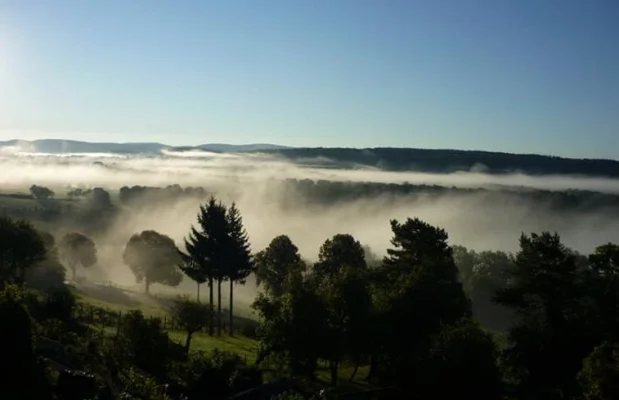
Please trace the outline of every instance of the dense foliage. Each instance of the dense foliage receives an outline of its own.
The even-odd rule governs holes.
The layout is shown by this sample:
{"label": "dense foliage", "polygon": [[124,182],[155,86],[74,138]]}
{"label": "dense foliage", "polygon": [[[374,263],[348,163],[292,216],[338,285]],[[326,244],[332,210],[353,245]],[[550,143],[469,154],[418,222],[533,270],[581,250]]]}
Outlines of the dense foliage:
{"label": "dense foliage", "polygon": [[[390,221],[391,245],[382,259],[347,232],[328,237],[319,249],[317,262],[305,262],[289,235],[275,236],[267,247],[252,254],[239,208],[211,196],[199,209],[196,227],[191,227],[181,250],[167,235],[150,230],[134,234],[127,243],[122,257],[138,281],[144,281],[147,293],[150,283],[178,284],[183,276],[209,287],[209,304],[179,297],[169,311],[177,329],[185,332],[183,345],[171,340],[164,321],[135,310],[122,314],[101,310],[97,312],[114,321],[99,330],[76,312],[78,304],[70,287],[65,286],[63,265],[75,275],[76,268],[93,266],[97,261],[96,236],[71,231],[57,240],[26,221],[0,217],[0,333],[10,371],[1,375],[0,389],[11,398],[70,399],[224,399],[259,386],[267,398],[299,398],[298,390],[283,383],[261,386],[265,376],[288,377],[315,389],[324,379],[336,390],[364,376],[366,391],[354,398],[451,399],[455,398],[494,399],[611,400],[617,398],[619,371],[619,245],[602,243],[590,256],[581,255],[566,246],[557,232],[521,234],[516,254],[494,251],[475,251],[450,244],[448,232],[417,218]],[[260,292],[252,305],[260,321],[255,334],[260,342],[255,366],[238,356],[217,351],[208,355],[192,351],[192,338],[207,328],[210,335],[222,336],[221,283],[244,283],[253,273]],[[316,396],[333,397],[337,392],[311,390]],[[230,295],[230,337],[233,332],[233,299]],[[99,194],[99,206],[106,210],[108,196]],[[34,382],[25,386],[16,382]]]}

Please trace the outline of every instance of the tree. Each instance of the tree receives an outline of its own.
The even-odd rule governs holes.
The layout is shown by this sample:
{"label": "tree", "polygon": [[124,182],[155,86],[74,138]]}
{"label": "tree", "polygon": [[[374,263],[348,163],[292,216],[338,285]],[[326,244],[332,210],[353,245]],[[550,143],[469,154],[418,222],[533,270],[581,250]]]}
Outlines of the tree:
{"label": "tree", "polygon": [[313,273],[322,278],[327,278],[337,276],[343,268],[349,267],[355,270],[363,270],[367,268],[365,257],[365,252],[359,241],[349,234],[336,234],[333,238],[327,239],[320,248],[318,261],[313,267]]}
{"label": "tree", "polygon": [[108,209],[112,207],[112,204],[110,194],[104,189],[99,187],[95,187],[87,193],[89,199],[93,208],[98,209]]}
{"label": "tree", "polygon": [[286,285],[290,284],[291,281],[300,279],[305,269],[305,265],[300,256],[298,249],[286,235],[281,235],[274,238],[270,243],[268,247],[255,255],[256,275],[256,281],[258,286],[263,286],[269,294],[275,297],[281,296],[285,291]]}
{"label": "tree", "polygon": [[145,293],[149,294],[149,288],[152,283],[159,283],[171,286],[177,286],[182,281],[182,275],[178,269],[181,258],[178,250],[173,240],[168,236],[164,235],[152,230],[147,230],[137,234],[132,235],[125,247],[123,255],[123,260],[126,265],[130,267],[135,276],[138,283],[143,281],[145,285]]}
{"label": "tree", "polygon": [[72,200],[83,196],[84,194],[84,190],[80,188],[74,188],[76,189],[72,189],[67,192],[67,197],[68,197]]}
{"label": "tree", "polygon": [[[209,281],[209,305],[213,309],[213,291],[215,279],[218,283],[219,295],[219,312],[221,305],[221,282],[225,276],[223,267],[226,263],[230,240],[226,215],[227,211],[224,205],[211,196],[206,205],[201,205],[198,215],[199,230],[192,226],[189,236],[185,241],[186,253],[181,254],[182,261],[181,268],[186,275],[198,283],[198,288],[202,278]],[[214,334],[213,318],[211,313],[209,328],[210,335]]]}
{"label": "tree", "polygon": [[66,278],[66,272],[64,266],[59,262],[58,250],[56,245],[54,236],[47,232],[39,232],[44,245],[46,254],[44,258],[27,270],[25,278],[28,285],[40,289],[45,290],[63,285]]}
{"label": "tree", "polygon": [[200,266],[200,264],[186,254],[181,252],[180,254],[181,258],[181,263],[179,266],[182,272],[197,284],[196,300],[199,304],[200,300],[200,289],[201,285],[207,281],[208,277],[205,270]]}
{"label": "tree", "polygon": [[466,398],[481,400],[498,400],[502,398],[501,391],[501,377],[497,362],[497,352],[493,337],[482,330],[479,324],[470,319],[465,318],[452,324],[444,325],[437,334],[433,336],[428,354],[424,358],[420,376],[412,377],[411,387],[415,388],[416,394],[421,398],[432,398],[443,399]]}
{"label": "tree", "polygon": [[4,217],[0,217],[0,285],[6,282],[12,282],[23,283],[27,270],[45,258],[46,252],[45,245],[40,235],[30,223],[22,220],[14,220]]}
{"label": "tree", "polygon": [[234,202],[233,202],[228,210],[227,219],[230,242],[229,256],[226,271],[226,275],[230,282],[229,299],[229,335],[233,336],[233,317],[234,319],[233,308],[234,304],[233,300],[234,284],[237,282],[241,284],[245,284],[245,280],[253,270],[253,263],[248,236],[243,225],[241,214]]}
{"label": "tree", "polygon": [[209,320],[209,314],[212,313],[212,309],[205,305],[190,300],[184,297],[179,297],[175,302],[172,311],[173,316],[188,334],[185,343],[185,347],[186,351],[189,351],[192,337],[194,333],[199,331],[207,325]]}
{"label": "tree", "polygon": [[272,356],[277,360],[282,360],[289,371],[295,374],[308,377],[314,377],[320,355],[324,353],[323,345],[328,340],[327,333],[327,309],[325,303],[318,294],[315,281],[301,277],[297,280],[290,280],[277,295],[272,291],[259,294],[252,306],[258,313],[261,321],[259,329],[260,345],[257,361],[257,365]]}
{"label": "tree", "polygon": [[596,311],[593,313],[598,316],[599,322],[599,327],[605,340],[619,340],[619,246],[611,243],[597,247],[594,253],[589,256],[590,272],[590,278],[587,283],[586,287],[590,289],[590,295],[594,300]]}
{"label": "tree", "polygon": [[165,376],[166,370],[171,358],[170,343],[168,334],[164,329],[159,318],[146,318],[140,310],[131,310],[123,315],[120,325],[120,333],[115,345],[118,355],[123,358],[120,364],[130,365],[134,366],[156,377],[161,378]]}
{"label": "tree", "polygon": [[59,256],[69,268],[72,273],[72,280],[75,281],[76,277],[76,270],[77,266],[81,266],[87,268],[93,265],[97,262],[97,250],[94,242],[89,237],[77,232],[72,232],[64,235],[59,244]]}
{"label": "tree", "polygon": [[470,274],[464,283],[464,290],[471,299],[473,310],[473,316],[484,326],[493,330],[505,332],[509,328],[510,324],[513,319],[509,310],[493,301],[496,291],[507,287],[509,278],[508,272],[512,266],[513,262],[511,255],[501,251],[481,251],[483,252],[473,253],[474,259],[473,267]]}
{"label": "tree", "polygon": [[0,292],[0,346],[0,351],[3,355],[3,361],[8,367],[3,367],[0,376],[0,384],[3,398],[25,398],[49,400],[55,398],[50,384],[45,375],[45,371],[37,361],[33,348],[33,331],[32,322],[24,303],[21,290],[16,285],[7,285]]}
{"label": "tree", "polygon": [[54,196],[54,192],[50,189],[44,186],[32,185],[29,190],[35,199],[40,200],[46,200]]}
{"label": "tree", "polygon": [[[411,377],[421,373],[422,366],[419,362],[427,352],[433,337],[443,326],[471,316],[470,303],[463,291],[452,254],[452,250],[448,244],[448,235],[444,230],[430,225],[418,219],[409,219],[402,224],[395,220],[391,221],[393,236],[391,241],[393,248],[387,250],[382,269],[385,276],[381,281],[376,301],[381,306],[380,325],[385,328],[379,331],[377,340],[381,343],[381,355],[380,377],[386,382],[390,381],[405,386]],[[374,368],[379,367],[374,362]]]}
{"label": "tree", "polygon": [[321,247],[319,254],[319,260],[313,267],[313,276],[318,282],[317,287],[324,300],[327,307],[328,340],[323,344],[326,358],[329,360],[332,386],[337,385],[339,366],[344,356],[349,354],[358,366],[361,361],[361,356],[368,338],[366,328],[369,322],[372,299],[366,272],[367,268],[363,247],[349,234],[337,234],[332,239],[327,239]]}
{"label": "tree", "polygon": [[593,350],[584,361],[582,370],[579,374],[578,378],[583,394],[584,399],[589,400],[611,400],[619,398],[619,345],[611,342],[604,342]]}
{"label": "tree", "polygon": [[516,319],[508,335],[508,346],[503,355],[506,365],[525,393],[535,397],[552,399],[570,398],[577,395],[580,390],[576,381],[576,376],[582,365],[582,361],[590,352],[598,338],[594,329],[590,329],[592,316],[587,313],[589,301],[584,301],[585,287],[583,277],[575,260],[574,253],[567,248],[556,233],[545,232],[538,234],[520,236],[520,249],[509,272],[510,280],[509,286],[497,292],[495,299],[498,303],[513,310]]}

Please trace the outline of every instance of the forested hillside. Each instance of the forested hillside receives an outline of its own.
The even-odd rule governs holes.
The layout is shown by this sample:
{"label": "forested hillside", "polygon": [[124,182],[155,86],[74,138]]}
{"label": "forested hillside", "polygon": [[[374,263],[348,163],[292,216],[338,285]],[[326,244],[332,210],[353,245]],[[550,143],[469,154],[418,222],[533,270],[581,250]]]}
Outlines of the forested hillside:
{"label": "forested hillside", "polygon": [[439,173],[476,170],[496,174],[502,174],[518,172],[533,175],[581,175],[619,178],[619,160],[576,159],[530,154],[518,154],[478,151],[418,149],[412,148],[376,148],[366,149],[344,148],[295,148],[291,149],[264,150],[260,152],[280,156],[298,163],[308,163],[313,165],[336,166],[340,168],[364,166],[394,171],[413,171]]}

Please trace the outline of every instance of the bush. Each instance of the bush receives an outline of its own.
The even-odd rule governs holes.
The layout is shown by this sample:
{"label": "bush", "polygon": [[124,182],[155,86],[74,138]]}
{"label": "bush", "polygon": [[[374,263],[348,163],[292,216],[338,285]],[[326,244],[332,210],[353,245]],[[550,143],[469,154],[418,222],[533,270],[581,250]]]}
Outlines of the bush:
{"label": "bush", "polygon": [[120,357],[125,359],[126,362],[139,368],[157,377],[164,376],[170,361],[171,356],[170,347],[170,340],[159,319],[145,318],[141,311],[132,310],[123,316],[119,341],[116,346]]}
{"label": "bush", "polygon": [[119,400],[138,400],[142,399],[155,400],[173,400],[167,393],[167,385],[163,385],[159,383],[152,377],[140,372],[133,368],[129,368],[121,374],[121,378],[122,392],[119,397]]}
{"label": "bush", "polygon": [[76,305],[76,299],[74,294],[64,285],[53,289],[49,292],[45,308],[45,317],[57,319],[66,322],[70,321],[72,318],[74,309]]}
{"label": "bush", "polygon": [[64,284],[66,277],[66,272],[64,267],[57,261],[49,258],[27,270],[25,282],[31,287],[45,291],[53,288],[61,286]]}
{"label": "bush", "polygon": [[588,400],[609,400],[619,398],[619,345],[615,343],[605,342],[594,349],[588,357],[584,360],[582,370],[578,376],[578,380],[582,389],[584,398]]}
{"label": "bush", "polygon": [[259,339],[257,329],[258,331],[259,324],[253,321],[245,321],[241,323],[240,331],[243,336],[254,339]]}

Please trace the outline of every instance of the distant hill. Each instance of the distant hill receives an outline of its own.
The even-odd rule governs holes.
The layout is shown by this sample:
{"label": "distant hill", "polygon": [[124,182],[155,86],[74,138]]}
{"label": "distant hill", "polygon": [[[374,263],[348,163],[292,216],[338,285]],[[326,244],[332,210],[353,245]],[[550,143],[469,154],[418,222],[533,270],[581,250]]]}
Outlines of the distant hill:
{"label": "distant hill", "polygon": [[159,143],[95,143],[78,141],[54,139],[44,139],[31,141],[21,140],[12,140],[0,142],[0,147],[13,147],[20,151],[26,152],[59,154],[68,153],[88,153],[149,154],[158,153],[163,150],[180,151],[197,150],[221,152],[238,152],[283,149],[287,147],[270,144],[252,144],[242,145],[220,144],[206,144],[195,146],[174,147]]}
{"label": "distant hill", "polygon": [[21,140],[13,140],[0,142],[0,147],[15,147],[18,151],[38,153],[49,153],[53,154],[72,153],[117,153],[121,154],[128,153],[156,153],[169,146],[158,143],[94,143],[68,140],[48,139],[31,141]]}
{"label": "distant hill", "polygon": [[290,147],[271,144],[260,143],[256,144],[239,145],[221,144],[214,143],[212,144],[204,144],[195,147],[202,150],[222,152],[244,152],[253,151],[274,150],[278,150],[291,149]]}
{"label": "distant hill", "polygon": [[82,153],[159,154],[162,150],[175,151],[186,151],[197,150],[217,152],[257,152],[283,158],[300,164],[331,168],[349,168],[368,167],[391,171],[413,171],[435,173],[448,173],[462,171],[475,171],[498,174],[518,172],[531,175],[575,175],[619,178],[619,161],[600,159],[576,159],[530,154],[516,154],[499,152],[402,148],[369,148],[365,149],[345,148],[295,148],[269,144],[255,144],[237,145],[214,143],[195,146],[170,146],[158,143],[94,143],[64,140],[49,139],[31,141],[15,140],[0,142],[0,147],[14,147],[21,151],[45,153]]}
{"label": "distant hill", "polygon": [[462,171],[474,171],[498,174],[518,172],[531,175],[576,175],[619,178],[619,161],[604,159],[577,159],[531,154],[517,154],[498,152],[455,150],[400,148],[370,148],[366,149],[344,148],[293,148],[264,150],[259,152],[278,156],[297,163],[342,168],[370,167],[392,171],[413,171],[433,173],[448,173]]}

